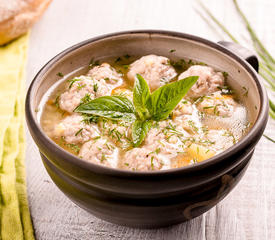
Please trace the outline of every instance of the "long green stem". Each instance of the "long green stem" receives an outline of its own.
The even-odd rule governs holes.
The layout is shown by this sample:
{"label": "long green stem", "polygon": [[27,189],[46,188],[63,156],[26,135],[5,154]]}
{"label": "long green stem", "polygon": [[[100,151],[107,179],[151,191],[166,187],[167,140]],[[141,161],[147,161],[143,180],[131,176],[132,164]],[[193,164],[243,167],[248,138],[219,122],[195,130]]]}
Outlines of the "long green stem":
{"label": "long green stem", "polygon": [[216,17],[208,10],[202,2],[198,0],[198,2],[200,5],[205,11],[210,18],[225,32],[231,39],[233,41],[236,43],[238,43],[238,41],[227,29],[224,25],[220,23]]}
{"label": "long green stem", "polygon": [[275,115],[275,105],[270,99],[269,101],[269,105],[272,110],[273,110],[273,111]]}
{"label": "long green stem", "polygon": [[272,81],[273,79],[272,83],[273,81],[273,84],[275,84],[275,80],[274,82],[275,76],[273,72],[272,72],[266,67],[265,62],[260,61],[259,65],[261,69],[265,71],[271,78]]}
{"label": "long green stem", "polygon": [[273,66],[272,66],[264,54],[259,50],[255,47],[255,44],[254,47],[258,55],[264,63],[269,69],[269,70],[274,71],[275,71],[275,65]]}
{"label": "long green stem", "polygon": [[275,88],[273,84],[269,79],[268,76],[267,76],[263,73],[261,69],[260,69],[259,73],[262,78],[269,84],[268,86],[270,90],[275,91]]}
{"label": "long green stem", "polygon": [[274,143],[275,143],[275,140],[274,140],[266,135],[264,134],[262,135],[270,141]]}
{"label": "long green stem", "polygon": [[270,117],[274,119],[275,121],[275,112],[273,112],[270,108],[269,113]]}
{"label": "long green stem", "polygon": [[270,60],[273,63],[275,63],[275,61],[274,59],[269,53],[257,36],[253,29],[252,28],[248,20],[240,8],[237,2],[237,0],[233,0],[233,2],[238,12],[242,18],[245,23],[247,29],[250,34],[251,37],[254,43],[255,41]]}

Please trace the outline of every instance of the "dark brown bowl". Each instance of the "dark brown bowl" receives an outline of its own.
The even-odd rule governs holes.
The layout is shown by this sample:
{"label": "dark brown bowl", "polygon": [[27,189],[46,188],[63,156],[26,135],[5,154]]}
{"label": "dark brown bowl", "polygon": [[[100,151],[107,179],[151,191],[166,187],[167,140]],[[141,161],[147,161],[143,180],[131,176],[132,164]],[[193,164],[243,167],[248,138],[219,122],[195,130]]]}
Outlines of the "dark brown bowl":
{"label": "dark brown bowl", "polygon": [[[261,137],[265,128],[268,116],[268,102],[266,92],[256,72],[245,60],[223,46],[198,37],[176,32],[146,30],[142,31],[132,31],[116,33],[93,38],[71,47],[59,54],[47,63],[39,72],[34,79],[28,91],[26,102],[26,113],[29,130],[40,151],[43,162],[49,174],[58,187],[75,203],[98,217],[117,224],[135,227],[159,227],[174,224],[191,219],[207,211],[227,195],[238,182],[244,173],[248,165],[256,144]],[[134,172],[104,167],[83,160],[65,151],[51,140],[42,130],[35,110],[38,106],[44,94],[56,81],[58,72],[68,74],[74,70],[88,65],[91,58],[98,59],[109,57],[115,57],[127,54],[134,56],[139,56],[153,53],[170,57],[182,57],[204,62],[213,67],[229,73],[228,82],[240,96],[244,85],[249,91],[248,96],[242,99],[248,108],[253,126],[246,136],[233,146],[221,153],[205,161],[191,166],[169,170],[142,172]],[[176,52],[170,53],[170,49],[176,49]]]}

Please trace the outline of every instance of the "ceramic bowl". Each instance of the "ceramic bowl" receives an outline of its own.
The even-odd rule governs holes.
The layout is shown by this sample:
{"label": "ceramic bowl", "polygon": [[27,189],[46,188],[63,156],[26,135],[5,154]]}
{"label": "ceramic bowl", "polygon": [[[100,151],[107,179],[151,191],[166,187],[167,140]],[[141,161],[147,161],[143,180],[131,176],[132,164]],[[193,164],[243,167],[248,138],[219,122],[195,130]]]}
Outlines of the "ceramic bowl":
{"label": "ceramic bowl", "polygon": [[[100,218],[121,225],[144,228],[161,227],[182,222],[196,217],[210,209],[225,197],[239,181],[247,168],[255,147],[265,128],[268,116],[268,102],[266,93],[257,73],[253,68],[242,56],[248,59],[251,64],[257,69],[257,59],[238,46],[227,43],[218,44],[198,37],[182,33],[165,31],[143,30],[115,33],[93,38],[70,47],[53,58],[39,71],[29,88],[26,100],[26,114],[28,126],[32,136],[40,151],[42,160],[47,171],[54,182],[64,194],[68,196],[73,202]],[[215,68],[229,73],[228,82],[241,97],[244,85],[250,91],[242,100],[249,109],[249,117],[253,125],[248,134],[237,143],[223,152],[209,159],[191,166],[176,169],[145,172],[135,172],[104,167],[83,160],[65,151],[51,140],[42,130],[36,110],[44,94],[57,80],[57,72],[68,74],[89,64],[91,58],[99,59],[126,55],[137,56],[155,54],[175,58],[186,58],[206,63]],[[236,51],[240,56],[231,51],[228,47]],[[169,52],[174,48],[176,52]],[[222,44],[228,46],[223,48]]]}

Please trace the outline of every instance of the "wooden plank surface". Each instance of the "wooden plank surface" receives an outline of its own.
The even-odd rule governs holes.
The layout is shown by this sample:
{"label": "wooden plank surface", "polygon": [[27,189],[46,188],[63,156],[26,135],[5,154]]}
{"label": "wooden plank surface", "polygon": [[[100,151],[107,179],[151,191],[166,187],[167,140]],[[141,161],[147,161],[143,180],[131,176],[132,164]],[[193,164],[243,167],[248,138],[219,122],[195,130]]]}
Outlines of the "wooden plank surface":
{"label": "wooden plank surface", "polygon": [[[275,238],[275,145],[262,138],[257,147],[251,163],[243,179],[228,197],[207,213],[191,221],[163,229],[148,230],[132,229],[111,224],[100,220],[82,210],[65,197],[52,182],[46,172],[39,157],[38,150],[27,132],[27,173],[29,202],[37,239],[41,240],[84,239],[173,239],[212,240],[253,239],[270,240]],[[55,0],[41,20],[32,30],[27,71],[28,85],[41,67],[54,55],[75,43],[101,34],[118,31],[134,29],[162,29],[180,31],[200,36],[215,41],[221,40],[222,36],[212,31],[195,12],[196,5],[195,1],[183,0],[78,0]],[[274,16],[275,0],[258,1],[254,0],[239,0],[240,4],[263,40],[273,54],[275,56],[275,20]],[[242,44],[247,44],[249,38],[240,22],[231,0],[206,0],[206,4],[237,36],[241,36]],[[275,138],[275,121],[270,121],[266,133]]]}

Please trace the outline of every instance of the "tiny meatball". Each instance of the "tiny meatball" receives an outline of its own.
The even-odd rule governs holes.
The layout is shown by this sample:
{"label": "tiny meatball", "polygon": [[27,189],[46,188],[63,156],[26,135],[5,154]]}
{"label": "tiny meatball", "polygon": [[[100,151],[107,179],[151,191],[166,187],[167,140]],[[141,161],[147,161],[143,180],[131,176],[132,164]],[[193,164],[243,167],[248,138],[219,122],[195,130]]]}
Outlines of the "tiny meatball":
{"label": "tiny meatball", "polygon": [[103,138],[99,138],[99,139],[92,140],[85,143],[82,146],[79,153],[79,157],[85,160],[98,164],[110,167],[116,168],[117,166],[117,160],[118,150],[114,145]]}
{"label": "tiny meatball", "polygon": [[234,114],[234,110],[238,103],[234,101],[233,97],[230,95],[222,95],[221,92],[216,92],[211,95],[202,97],[198,102],[197,106],[199,111],[212,115],[214,115],[224,117],[230,117]]}
{"label": "tiny meatball", "polygon": [[200,97],[204,95],[208,95],[218,90],[217,87],[224,85],[224,78],[222,73],[220,72],[215,72],[213,68],[207,66],[195,65],[194,65],[184,72],[178,77],[179,80],[191,76],[199,76],[199,78],[197,81],[188,92],[186,96],[193,98],[195,98]]}
{"label": "tiny meatball", "polygon": [[122,81],[121,74],[120,74],[113,68],[107,63],[102,63],[101,65],[93,67],[88,73],[87,75],[94,79],[94,80],[98,80],[96,81],[103,80],[107,82],[105,83],[119,85],[123,82]]}
{"label": "tiny meatball", "polygon": [[170,65],[169,64],[169,59],[165,57],[161,56],[152,55],[148,55],[143,57],[142,57],[130,65],[130,69],[127,75],[128,79],[133,83],[134,83],[136,75],[136,74],[140,74],[148,83],[152,91],[167,83],[177,75],[177,74],[174,68]]}
{"label": "tiny meatball", "polygon": [[87,141],[100,135],[99,131],[96,125],[92,123],[91,124],[87,124],[82,121],[83,120],[82,116],[77,114],[73,114],[65,118],[59,123],[54,127],[53,135],[56,138],[62,137],[67,143],[71,143],[75,144],[79,143],[83,143]]}
{"label": "tiny meatball", "polygon": [[77,106],[81,103],[82,98],[89,94],[90,98],[92,99],[103,96],[111,95],[112,90],[118,86],[122,83],[122,78],[108,63],[104,63],[99,66],[94,67],[88,72],[87,76],[81,76],[73,79],[69,81],[69,88],[67,91],[60,95],[59,101],[59,105],[61,109],[66,111],[72,113]]}
{"label": "tiny meatball", "polygon": [[188,101],[183,99],[176,107],[173,111],[172,114],[173,112],[173,117],[177,117],[183,115],[191,115],[193,111],[192,103]]}

